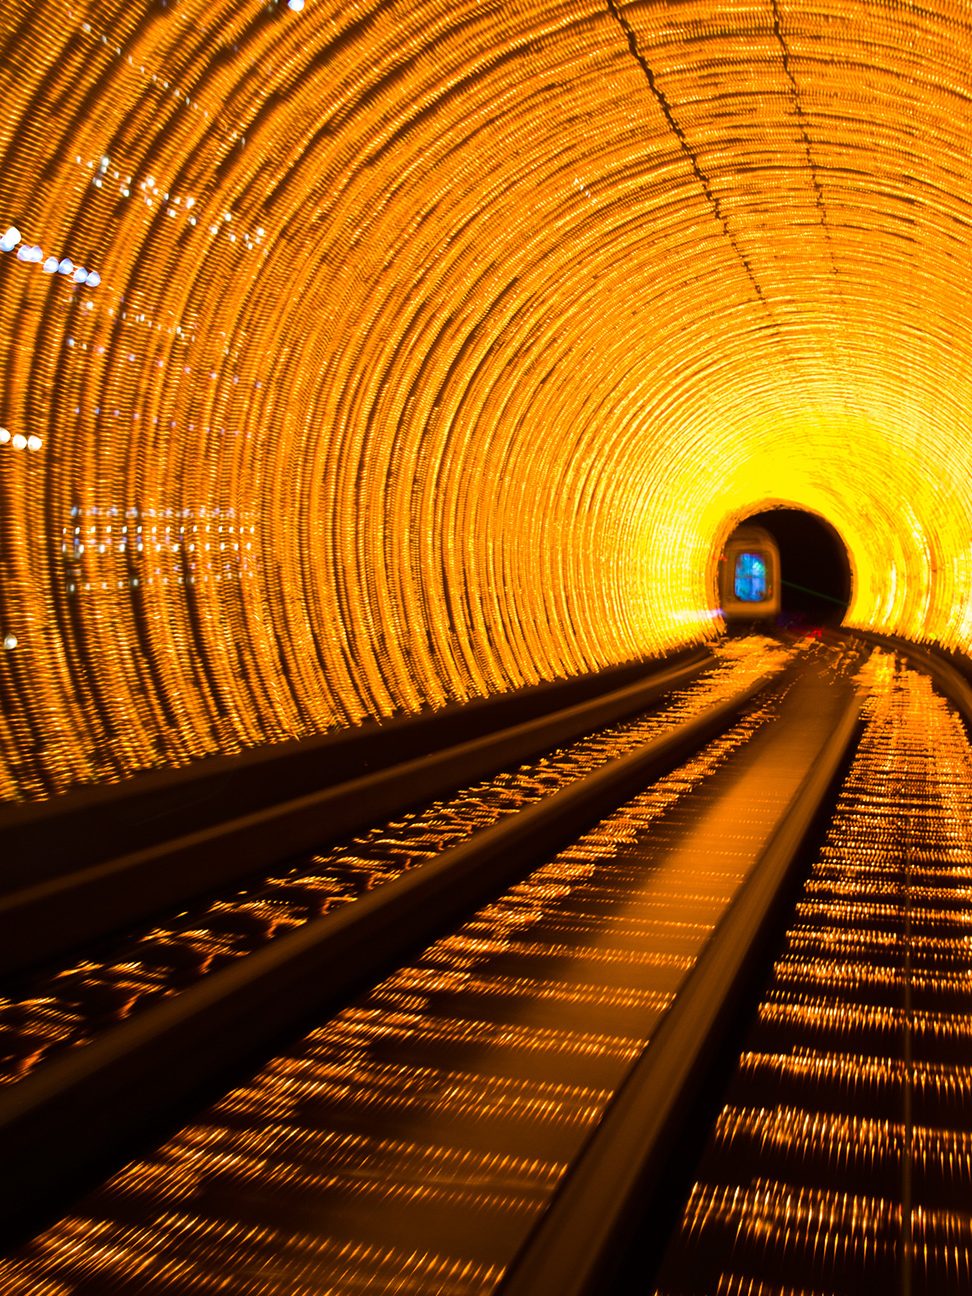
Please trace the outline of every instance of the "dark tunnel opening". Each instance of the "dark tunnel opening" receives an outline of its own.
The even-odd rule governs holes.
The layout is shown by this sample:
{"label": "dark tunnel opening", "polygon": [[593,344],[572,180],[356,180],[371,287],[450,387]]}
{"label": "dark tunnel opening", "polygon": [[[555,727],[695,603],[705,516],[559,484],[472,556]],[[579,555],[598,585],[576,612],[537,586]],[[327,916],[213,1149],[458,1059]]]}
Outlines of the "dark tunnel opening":
{"label": "dark tunnel opening", "polygon": [[775,508],[748,516],[741,525],[761,527],[769,532],[779,547],[781,578],[781,608],[777,623],[786,628],[799,629],[803,627],[835,626],[841,623],[849,605],[851,590],[851,568],[846,549],[836,530],[819,516],[799,509]]}

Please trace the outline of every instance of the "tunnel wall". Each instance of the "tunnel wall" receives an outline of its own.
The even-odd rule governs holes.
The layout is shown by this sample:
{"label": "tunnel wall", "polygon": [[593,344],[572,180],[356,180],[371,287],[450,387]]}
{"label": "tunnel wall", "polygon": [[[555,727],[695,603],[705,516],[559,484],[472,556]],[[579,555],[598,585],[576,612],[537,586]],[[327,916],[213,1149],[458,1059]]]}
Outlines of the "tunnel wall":
{"label": "tunnel wall", "polygon": [[0,206],[0,488],[0,797],[28,796],[484,694],[666,651],[717,631],[710,555],[719,530],[772,499],[820,512],[846,541],[856,577],[851,623],[962,647],[972,642],[968,340],[969,140],[972,81],[965,8],[837,3],[644,4],[307,1],[302,7],[223,0],[98,4],[3,5]]}

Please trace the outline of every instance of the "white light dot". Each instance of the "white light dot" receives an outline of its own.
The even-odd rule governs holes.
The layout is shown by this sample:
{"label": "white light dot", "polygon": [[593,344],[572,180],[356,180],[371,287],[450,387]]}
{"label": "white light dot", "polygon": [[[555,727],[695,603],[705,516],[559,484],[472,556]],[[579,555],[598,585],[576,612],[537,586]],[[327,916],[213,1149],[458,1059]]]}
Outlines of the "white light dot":
{"label": "white light dot", "polygon": [[19,231],[15,226],[10,226],[0,238],[0,250],[7,252],[11,251],[20,241],[21,236]]}
{"label": "white light dot", "polygon": [[74,263],[70,258],[66,257],[60,261],[58,268],[59,273],[66,276],[73,274],[74,268]]}
{"label": "white light dot", "polygon": [[16,636],[12,633],[8,633],[4,637],[3,643],[6,650],[11,651],[17,648],[19,642]]}
{"label": "white light dot", "polygon": [[32,260],[32,248],[27,245],[21,245],[17,251],[17,256],[19,260],[26,262]]}
{"label": "white light dot", "polygon": [[288,0],[288,8],[295,12],[303,11],[305,0]]}
{"label": "white light dot", "polygon": [[87,272],[83,267],[79,267],[74,270],[73,278],[76,283],[81,284],[85,283],[87,279]]}
{"label": "white light dot", "polygon": [[8,444],[11,439],[11,432],[5,427],[0,427],[0,444]]}
{"label": "white light dot", "polygon": [[42,440],[37,434],[30,434],[27,439],[27,447],[29,451],[36,452],[42,447]]}
{"label": "white light dot", "polygon": [[21,450],[27,447],[27,439],[22,433],[15,433],[12,438],[12,443],[14,449]]}
{"label": "white light dot", "polygon": [[101,278],[97,271],[90,271],[87,273],[86,280],[88,286],[97,287],[101,282]]}
{"label": "white light dot", "polygon": [[54,274],[58,268],[58,260],[55,256],[50,256],[44,261],[42,269],[45,274]]}

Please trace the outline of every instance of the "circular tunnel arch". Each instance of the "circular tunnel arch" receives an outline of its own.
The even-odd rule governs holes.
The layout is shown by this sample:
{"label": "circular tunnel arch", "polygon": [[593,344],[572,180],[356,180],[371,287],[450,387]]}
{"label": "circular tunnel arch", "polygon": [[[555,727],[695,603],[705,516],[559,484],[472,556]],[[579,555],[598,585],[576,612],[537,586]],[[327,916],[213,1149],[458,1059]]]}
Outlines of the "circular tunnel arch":
{"label": "circular tunnel arch", "polygon": [[275,7],[260,0],[187,0],[183,3],[77,10],[57,24],[38,6],[0,35],[6,65],[0,245],[0,472],[3,501],[0,596],[0,798],[46,796],[74,785],[288,739],[667,652],[716,632],[712,543],[746,515],[786,502],[828,518],[847,544],[853,576],[847,623],[967,650],[972,644],[971,283],[954,269],[971,240],[959,214],[972,196],[970,15],[939,0],[921,6],[662,6],[533,0],[514,6],[419,0]]}

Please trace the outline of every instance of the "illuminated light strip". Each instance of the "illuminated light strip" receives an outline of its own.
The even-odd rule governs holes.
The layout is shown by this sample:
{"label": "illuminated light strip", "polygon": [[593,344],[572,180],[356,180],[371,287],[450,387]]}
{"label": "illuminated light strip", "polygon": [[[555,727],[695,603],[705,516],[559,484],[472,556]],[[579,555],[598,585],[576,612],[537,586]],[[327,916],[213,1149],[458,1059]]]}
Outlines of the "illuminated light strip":
{"label": "illuminated light strip", "polygon": [[77,285],[96,287],[101,284],[101,278],[97,271],[78,266],[68,257],[59,258],[52,255],[45,257],[41,246],[21,242],[20,231],[14,226],[10,226],[0,238],[0,252],[11,252],[16,248],[17,259],[22,262],[40,265],[44,273],[49,275],[56,274],[69,278]]}
{"label": "illuminated light strip", "polygon": [[41,438],[33,433],[26,435],[19,433],[11,434],[10,430],[4,427],[0,427],[0,446],[10,445],[13,450],[26,450],[35,452],[41,449],[43,443]]}
{"label": "illuminated light strip", "polygon": [[[4,208],[53,248],[86,248],[110,292],[43,295],[38,277],[7,271],[0,314],[7,424],[42,436],[49,460],[9,513],[2,619],[20,628],[24,653],[3,663],[12,707],[0,730],[0,796],[44,797],[67,788],[571,674],[710,637],[718,628],[713,570],[721,539],[746,512],[777,502],[821,512],[847,542],[855,581],[850,621],[962,648],[972,645],[972,527],[968,336],[972,289],[954,267],[967,260],[972,173],[961,106],[969,96],[969,14],[942,0],[916,8],[863,4],[663,7],[556,0],[488,8],[469,0],[307,5],[298,18],[281,4],[186,1],[141,9],[69,3],[53,24],[39,8],[5,27]],[[240,508],[260,520],[249,562],[228,572],[211,550],[186,558],[148,537],[142,558],[92,546],[69,571],[48,550],[73,508]]]}

